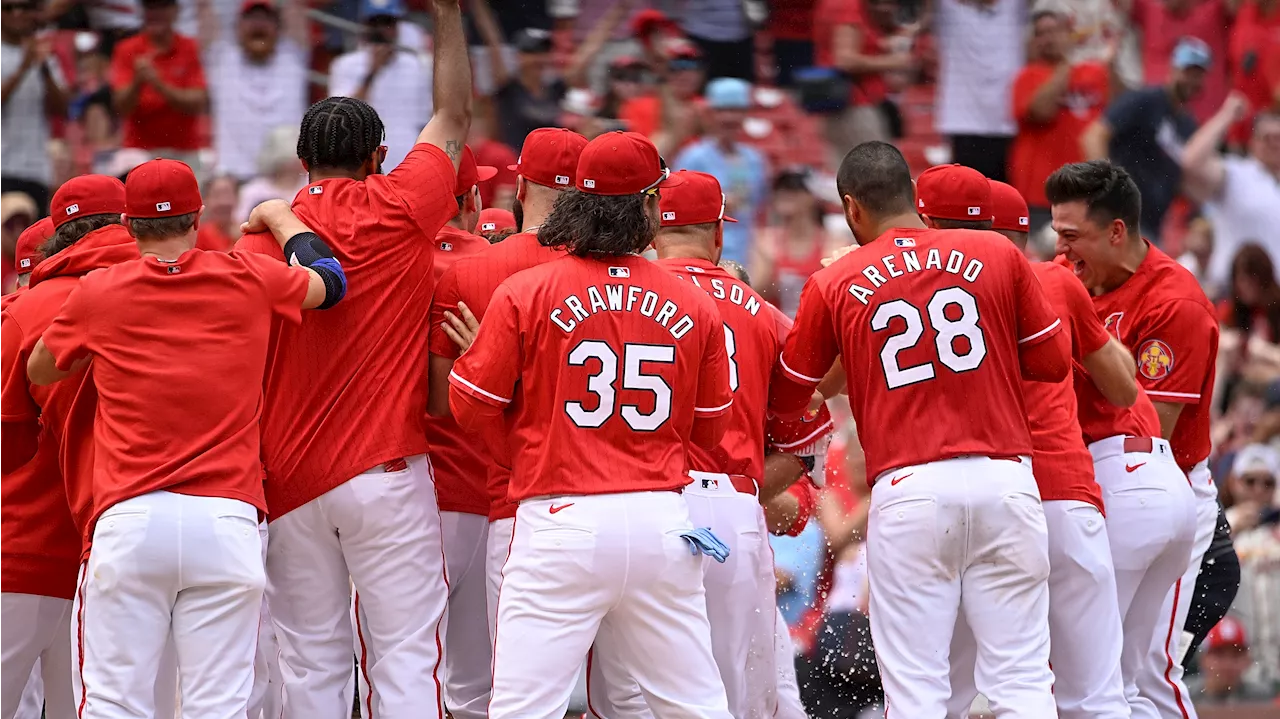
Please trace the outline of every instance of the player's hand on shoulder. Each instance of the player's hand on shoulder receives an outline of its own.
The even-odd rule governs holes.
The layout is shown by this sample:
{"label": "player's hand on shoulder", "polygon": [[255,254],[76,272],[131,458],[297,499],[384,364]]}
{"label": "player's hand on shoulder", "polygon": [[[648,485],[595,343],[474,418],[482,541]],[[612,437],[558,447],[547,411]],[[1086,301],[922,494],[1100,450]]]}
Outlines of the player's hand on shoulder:
{"label": "player's hand on shoulder", "polygon": [[242,234],[267,231],[271,230],[285,217],[294,217],[291,206],[287,201],[280,199],[272,199],[259,204],[251,212],[248,220],[241,225]]}
{"label": "player's hand on shoulder", "polygon": [[835,250],[829,255],[821,260],[821,264],[824,268],[829,266],[840,259],[844,256],[856,249],[856,245],[847,245],[849,246],[840,247]]}

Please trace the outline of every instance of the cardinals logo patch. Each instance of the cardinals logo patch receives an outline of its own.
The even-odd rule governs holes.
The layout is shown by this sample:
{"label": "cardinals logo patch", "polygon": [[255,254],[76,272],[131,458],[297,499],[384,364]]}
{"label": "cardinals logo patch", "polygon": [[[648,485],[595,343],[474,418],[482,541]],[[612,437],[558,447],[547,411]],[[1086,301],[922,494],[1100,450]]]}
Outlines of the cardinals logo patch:
{"label": "cardinals logo patch", "polygon": [[1138,367],[1141,374],[1148,379],[1155,380],[1163,379],[1169,375],[1174,365],[1174,356],[1169,346],[1160,340],[1149,340],[1142,347],[1137,360]]}

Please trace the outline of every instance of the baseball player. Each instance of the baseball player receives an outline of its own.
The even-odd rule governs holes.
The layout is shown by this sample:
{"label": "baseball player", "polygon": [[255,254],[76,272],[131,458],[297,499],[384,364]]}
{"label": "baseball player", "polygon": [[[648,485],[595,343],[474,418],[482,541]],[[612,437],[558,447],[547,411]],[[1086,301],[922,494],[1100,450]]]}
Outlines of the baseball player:
{"label": "baseball player", "polygon": [[531,268],[507,280],[495,291],[476,339],[450,373],[450,405],[461,426],[479,429],[505,423],[512,465],[508,496],[519,504],[510,552],[503,568],[494,649],[494,683],[489,715],[495,719],[563,718],[581,662],[589,649],[635,678],[656,717],[730,717],[713,655],[703,591],[701,551],[723,561],[728,550],[705,529],[694,530],[680,488],[685,485],[685,441],[711,450],[721,440],[732,399],[723,325],[713,302],[704,293],[637,255],[652,242],[658,222],[657,191],[668,175],[652,142],[636,133],[611,132],[597,137],[580,153],[576,189],[561,196],[540,230],[540,243],[565,249],[570,256]]}
{"label": "baseball player", "polygon": [[[405,159],[384,176],[383,122],[369,105],[353,98],[331,97],[313,105],[303,118],[297,150],[311,181],[294,199],[293,212],[330,242],[351,278],[351,294],[335,311],[312,317],[301,326],[284,326],[275,334],[265,388],[262,446],[270,520],[267,564],[269,609],[276,626],[283,683],[283,719],[346,719],[351,709],[338,700],[352,674],[351,647],[359,640],[376,660],[366,666],[374,697],[373,715],[390,719],[441,715],[439,665],[447,592],[439,517],[422,419],[427,400],[427,327],[439,230],[459,211],[453,189],[470,117],[471,77],[457,0],[434,0],[434,113]],[[241,239],[239,248],[279,256],[279,248],[259,234]],[[352,583],[368,621],[351,631]]]}
{"label": "baseball player", "polygon": [[[1093,462],[1081,437],[1071,377],[1057,383],[1023,382],[1033,448],[1033,465],[1048,528],[1050,661],[1054,675],[1054,696],[1059,717],[1066,719],[1114,719],[1129,716],[1121,675],[1121,621],[1117,604],[1114,571],[1104,520],[1101,494],[1093,474]],[[928,225],[941,229],[995,229],[1010,238],[1024,252],[1028,236],[1026,203],[1015,188],[990,181],[971,168],[949,165],[930,168],[917,179],[918,206]],[[1108,399],[1121,406],[1131,406],[1138,394],[1133,363],[1124,347],[1110,337],[1093,312],[1089,296],[1065,268],[1049,263],[1033,263],[1032,270],[1071,336],[1073,358],[1089,371],[1088,377]],[[961,615],[950,649],[952,698],[947,716],[965,719],[978,692],[974,684],[975,647],[966,619]],[[1080,631],[1080,617],[1089,617],[1090,631]]]}
{"label": "baseball player", "polygon": [[14,264],[17,271],[16,278],[16,287],[14,291],[0,298],[0,307],[6,306],[25,289],[29,286],[31,274],[42,259],[40,248],[54,233],[54,225],[51,217],[44,217],[24,230],[18,237],[14,250]]}
{"label": "baseball player", "polygon": [[[81,718],[149,716],[154,710],[151,693],[137,691],[155,682],[161,654],[170,634],[176,643],[185,715],[229,717],[247,711],[264,578],[257,516],[265,511],[259,466],[258,421],[271,315],[300,321],[300,309],[331,306],[346,289],[341,269],[322,242],[298,223],[286,246],[301,268],[251,256],[194,250],[202,204],[195,176],[185,163],[156,159],[134,169],[127,179],[124,222],[143,257],[85,275],[32,351],[27,370],[32,383],[43,386],[67,378],[94,359],[93,381],[100,400],[94,430],[96,458],[93,479],[93,549],[81,581],[77,635],[83,637]],[[155,427],[180,429],[156,433]]]}
{"label": "baseball player", "polygon": [[[448,580],[449,600],[443,644],[443,702],[455,719],[482,719],[486,713],[491,689],[491,663],[485,565],[489,502],[485,492],[488,458],[476,441],[464,434],[450,416],[438,417],[426,416],[425,427],[431,447],[429,453],[440,511],[442,539]],[[440,230],[437,236],[437,254],[434,267],[437,285],[442,274],[459,258],[475,254],[489,247],[487,240],[462,228],[473,227],[481,203],[477,183],[494,177],[497,168],[477,165],[470,146],[464,146],[454,190],[460,213]],[[366,644],[356,648],[362,666],[360,696],[366,710],[372,713],[377,688],[367,685],[367,669],[378,660]],[[368,620],[356,594],[356,620],[362,627]]]}
{"label": "baseball player", "polygon": [[511,211],[499,208],[483,208],[478,216],[475,233],[487,237],[502,234],[512,234],[518,231],[514,214]]}
{"label": "baseball player", "polygon": [[[434,416],[448,416],[448,378],[460,347],[448,336],[449,327],[442,320],[446,313],[460,313],[459,304],[464,305],[478,318],[482,319],[493,293],[502,282],[518,272],[563,256],[563,251],[542,246],[537,233],[550,213],[555,200],[575,182],[579,157],[587,142],[580,134],[561,128],[546,128],[533,131],[526,137],[517,166],[517,200],[523,207],[524,231],[509,237],[484,252],[458,260],[443,274],[432,302],[432,319],[429,339],[431,390],[428,410]],[[507,490],[511,467],[504,440],[499,437],[484,437],[490,459],[488,463],[487,491],[489,503],[486,560],[488,617],[491,633],[497,612],[497,596],[502,567],[512,541],[516,505],[508,501]]]}
{"label": "baseball player", "polygon": [[[1094,299],[1095,310],[1111,332],[1135,355],[1139,381],[1155,406],[1161,447],[1172,450],[1172,457],[1190,482],[1194,495],[1192,543],[1169,560],[1177,568],[1163,592],[1164,607],[1147,607],[1153,627],[1147,637],[1135,678],[1138,704],[1134,704],[1133,687],[1127,687],[1135,717],[1194,717],[1195,713],[1182,680],[1183,632],[1200,563],[1214,536],[1219,511],[1216,489],[1206,463],[1210,451],[1209,420],[1219,330],[1213,309],[1193,276],[1165,253],[1145,241],[1137,231],[1141,199],[1136,185],[1124,170],[1103,160],[1063,166],[1045,184],[1059,235],[1058,249]],[[1140,523],[1124,523],[1120,532],[1140,545],[1151,536]],[[1122,562],[1137,560],[1116,550],[1115,532],[1110,528],[1123,601]],[[1125,469],[1142,464],[1141,458],[1125,459]],[[1109,525],[1115,512],[1111,500],[1107,501]],[[1109,481],[1098,467],[1099,483]]]}
{"label": "baseball player", "polygon": [[872,490],[867,547],[870,577],[870,619],[888,706],[895,715],[911,717],[944,716],[950,695],[948,650],[956,620],[963,611],[977,642],[976,682],[998,715],[1050,717],[1055,713],[1049,660],[1047,524],[1030,464],[1032,445],[1019,377],[1058,383],[1069,375],[1069,339],[1023,255],[1007,240],[989,232],[927,229],[916,214],[911,174],[899,150],[885,143],[870,142],[851,149],[837,175],[847,222],[860,246],[808,279],[771,393],[770,408],[785,418],[801,412],[838,356],[847,371],[850,401],[864,451]]}

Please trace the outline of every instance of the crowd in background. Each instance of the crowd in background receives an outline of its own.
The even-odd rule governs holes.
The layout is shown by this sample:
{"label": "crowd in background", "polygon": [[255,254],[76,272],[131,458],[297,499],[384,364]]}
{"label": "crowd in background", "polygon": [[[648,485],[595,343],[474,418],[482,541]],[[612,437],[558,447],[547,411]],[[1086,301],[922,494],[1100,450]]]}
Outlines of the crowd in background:
{"label": "crowd in background", "polygon": [[[1131,171],[1143,192],[1142,234],[1182,260],[1219,306],[1223,331],[1215,401],[1214,468],[1244,572],[1236,606],[1200,650],[1198,703],[1275,697],[1280,686],[1280,289],[1274,260],[1280,251],[1280,0],[472,0],[464,0],[478,101],[470,142],[479,163],[499,169],[481,188],[485,206],[509,208],[514,198],[514,166],[524,135],[541,126],[568,126],[590,137],[621,127],[650,136],[673,168],[711,172],[726,190],[727,212],[741,221],[725,228],[725,258],[740,263],[763,296],[793,315],[802,285],[832,249],[851,243],[830,173],[845,149],[868,139],[894,140],[916,170],[955,161],[1017,186],[1031,206],[1032,254],[1047,259],[1055,245],[1043,180],[1063,163],[1108,156]],[[251,208],[269,198],[291,199],[306,181],[295,150],[299,120],[311,101],[332,94],[359,97],[374,105],[386,125],[387,171],[403,158],[432,111],[428,15],[411,0],[2,0],[3,130],[3,289],[13,288],[16,235],[47,210],[52,190],[75,173],[123,174],[154,155],[181,159],[196,169],[205,187],[200,247],[229,250]],[[868,499],[860,450],[846,410],[842,439],[834,445],[817,519],[803,535],[775,541],[780,605],[797,641],[805,699],[816,717],[852,717],[878,703],[879,687],[866,618],[866,567],[863,547]]]}

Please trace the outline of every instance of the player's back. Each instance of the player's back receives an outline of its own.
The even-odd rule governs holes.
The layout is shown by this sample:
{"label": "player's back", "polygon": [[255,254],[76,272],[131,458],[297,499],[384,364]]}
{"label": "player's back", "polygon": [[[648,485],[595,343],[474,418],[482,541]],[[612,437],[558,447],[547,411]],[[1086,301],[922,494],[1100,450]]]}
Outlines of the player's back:
{"label": "player's back", "polygon": [[[273,517],[286,513],[366,470],[393,459],[426,453],[427,443],[420,417],[427,398],[427,350],[428,314],[434,282],[435,234],[457,211],[452,163],[438,148],[421,143],[388,175],[371,175],[363,181],[341,178],[320,180],[305,187],[294,199],[293,212],[327,242],[343,267],[349,285],[342,302],[300,326],[280,326],[273,339],[272,360],[267,374],[262,443]],[[282,256],[277,244],[268,236],[243,237],[236,249]]]}
{"label": "player's back", "polygon": [[[570,256],[521,272],[503,285],[518,307],[522,353],[511,443],[513,462],[510,497],[514,502],[536,496],[612,493],[676,489],[686,484],[685,443],[691,434],[698,395],[705,382],[705,359],[724,341],[718,312],[706,293],[636,255],[592,260]],[[722,413],[726,406],[698,409]]]}
{"label": "player's back", "polygon": [[965,455],[1030,455],[1031,445],[1020,379],[1019,344],[1035,342],[1049,335],[1060,323],[1045,302],[1027,262],[1012,244],[998,234],[980,231],[895,228],[814,275],[812,280],[830,308],[841,353],[845,358],[851,404],[867,457],[869,481],[890,469]]}
{"label": "player's back", "polygon": [[670,258],[656,262],[679,278],[702,288],[715,303],[724,326],[726,349],[729,362],[729,385],[734,398],[724,436],[716,448],[708,450],[689,443],[689,468],[693,470],[747,476],[758,482],[762,481],[769,380],[783,345],[791,321],[777,309],[763,300],[753,289],[713,263],[701,260]]}

